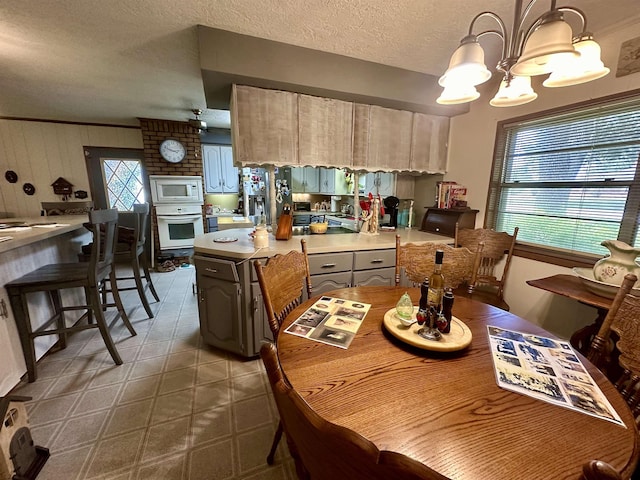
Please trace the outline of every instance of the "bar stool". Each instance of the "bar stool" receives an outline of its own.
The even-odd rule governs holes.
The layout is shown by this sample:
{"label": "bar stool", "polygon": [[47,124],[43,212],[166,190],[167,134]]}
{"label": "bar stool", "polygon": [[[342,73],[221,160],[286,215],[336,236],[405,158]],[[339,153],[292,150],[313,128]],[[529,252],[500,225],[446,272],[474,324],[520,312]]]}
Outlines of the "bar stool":
{"label": "bar stool", "polygon": [[[45,335],[58,334],[60,348],[66,348],[66,334],[91,328],[98,328],[106,346],[115,364],[119,365],[123,363],[112,339],[102,309],[114,305],[131,335],[136,333],[127,316],[116,288],[113,289],[114,304],[102,303],[100,294],[106,280],[115,286],[115,273],[113,267],[114,250],[118,213],[116,209],[96,210],[89,212],[90,223],[86,226],[92,231],[94,245],[88,262],[66,263],[45,265],[5,285],[9,295],[25,359],[29,383],[37,379],[34,338]],[[33,331],[29,314],[27,295],[34,292],[47,292],[53,305],[54,315]],[[63,306],[59,290],[83,287],[87,304],[71,306]],[[72,326],[68,327],[65,321],[65,311],[87,310],[82,318]],[[83,318],[87,318],[87,324],[81,324]],[[58,328],[49,328],[55,323]]]}
{"label": "bar stool", "polygon": [[[118,242],[116,246],[115,257],[115,261],[129,261],[133,272],[133,276],[119,277],[116,272],[116,281],[135,280],[135,286],[123,287],[119,284],[118,291],[127,291],[136,289],[145,310],[149,318],[154,318],[145,291],[148,287],[156,301],[160,301],[159,297],[153,284],[149,270],[147,253],[145,245],[146,241],[146,232],[149,215],[149,203],[133,204],[133,212],[135,216],[133,229],[118,226]],[[128,241],[124,242],[124,234],[127,230],[130,231]],[[141,282],[144,277],[145,285]],[[141,268],[142,267],[143,275],[141,275]]]}

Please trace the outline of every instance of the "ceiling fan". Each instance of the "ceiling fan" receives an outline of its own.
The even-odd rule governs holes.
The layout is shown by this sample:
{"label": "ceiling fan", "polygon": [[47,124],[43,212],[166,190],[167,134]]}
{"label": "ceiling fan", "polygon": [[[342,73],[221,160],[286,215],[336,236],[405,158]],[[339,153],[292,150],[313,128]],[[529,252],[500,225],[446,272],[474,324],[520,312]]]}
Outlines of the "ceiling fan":
{"label": "ceiling fan", "polygon": [[207,123],[199,118],[202,113],[202,110],[197,108],[192,110],[193,115],[194,114],[195,118],[188,121],[191,126],[196,129],[198,133],[200,133],[207,130]]}

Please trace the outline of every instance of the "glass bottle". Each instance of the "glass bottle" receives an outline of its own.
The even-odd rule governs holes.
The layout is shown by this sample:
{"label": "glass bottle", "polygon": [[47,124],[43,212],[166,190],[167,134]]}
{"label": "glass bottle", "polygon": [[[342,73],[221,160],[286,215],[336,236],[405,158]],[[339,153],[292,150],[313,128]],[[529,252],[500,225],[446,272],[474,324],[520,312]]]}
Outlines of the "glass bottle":
{"label": "glass bottle", "polygon": [[444,251],[442,250],[436,250],[435,259],[435,267],[433,272],[429,278],[428,303],[428,307],[433,307],[438,314],[442,311],[442,300],[444,292],[444,286],[445,280],[442,271],[442,266]]}

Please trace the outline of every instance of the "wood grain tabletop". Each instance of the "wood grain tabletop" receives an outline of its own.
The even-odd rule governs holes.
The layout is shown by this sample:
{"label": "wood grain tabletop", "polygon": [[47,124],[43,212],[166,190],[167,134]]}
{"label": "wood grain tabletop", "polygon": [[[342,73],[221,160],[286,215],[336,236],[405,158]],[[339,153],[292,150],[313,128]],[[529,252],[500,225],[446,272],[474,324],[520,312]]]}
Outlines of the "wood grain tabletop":
{"label": "wood grain tabletop", "polygon": [[461,297],[455,299],[452,313],[471,329],[473,336],[472,344],[462,351],[446,353],[431,352],[407,345],[389,334],[382,325],[385,312],[394,307],[402,293],[408,291],[415,305],[419,299],[419,289],[399,287],[355,287],[327,292],[323,295],[372,304],[348,350],[285,333],[284,329],[313,304],[314,299],[305,302],[288,316],[278,337],[279,358],[284,372],[292,385],[319,414],[330,421],[354,430],[374,442],[378,448],[400,452],[420,461],[451,479],[479,480],[494,479],[544,480],[579,479],[582,464],[593,459],[606,461],[628,478],[635,465],[639,454],[638,431],[628,407],[613,385],[582,356],[582,361],[625,423],[627,428],[572,410],[499,388],[496,382],[486,326],[491,325],[550,337],[554,337],[538,326],[500,309]]}

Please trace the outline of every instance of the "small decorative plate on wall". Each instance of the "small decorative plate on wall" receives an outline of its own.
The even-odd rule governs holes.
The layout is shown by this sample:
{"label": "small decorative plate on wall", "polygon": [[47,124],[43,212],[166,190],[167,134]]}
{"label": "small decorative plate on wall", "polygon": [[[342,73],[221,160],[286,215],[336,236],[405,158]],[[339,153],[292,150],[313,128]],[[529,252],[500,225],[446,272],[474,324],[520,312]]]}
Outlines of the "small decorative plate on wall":
{"label": "small decorative plate on wall", "polygon": [[8,170],[5,174],[5,179],[10,183],[16,183],[18,179],[18,177],[16,173],[14,171]]}
{"label": "small decorative plate on wall", "polygon": [[28,195],[33,195],[35,192],[35,187],[30,183],[25,183],[23,186],[23,191]]}

